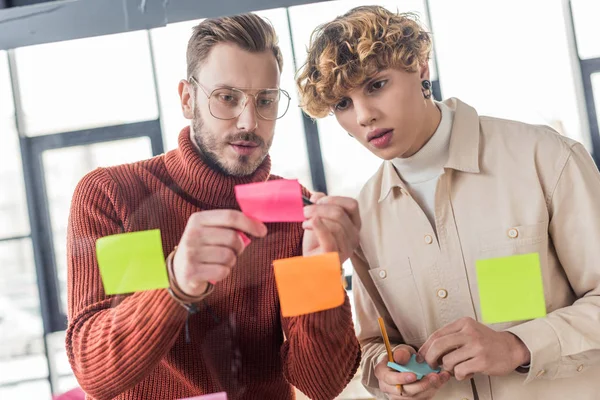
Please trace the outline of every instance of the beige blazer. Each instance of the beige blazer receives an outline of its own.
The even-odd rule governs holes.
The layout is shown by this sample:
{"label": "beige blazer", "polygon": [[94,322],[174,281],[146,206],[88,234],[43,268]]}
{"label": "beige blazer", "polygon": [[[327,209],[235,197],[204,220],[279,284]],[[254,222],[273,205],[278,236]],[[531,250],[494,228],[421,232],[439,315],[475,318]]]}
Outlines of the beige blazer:
{"label": "beige blazer", "polygon": [[[448,160],[438,182],[435,201],[435,231],[390,162],[386,161],[364,187],[358,198],[362,220],[361,245],[351,260],[355,268],[353,287],[358,324],[357,331],[363,350],[363,383],[373,394],[380,394],[373,369],[376,358],[385,352],[377,322],[378,313],[384,317],[392,343],[419,346],[437,329],[465,316],[481,321],[475,260],[536,252],[540,254],[547,314],[545,318],[528,321],[491,325],[493,329],[511,331],[523,340],[532,353],[530,373],[526,374],[515,372],[503,377],[474,376],[474,385],[480,400],[548,400],[600,400],[600,175],[591,157],[581,144],[559,135],[550,128],[481,116],[471,107],[454,98],[444,102],[455,111]],[[434,399],[474,399],[471,381],[461,382],[451,379]]]}

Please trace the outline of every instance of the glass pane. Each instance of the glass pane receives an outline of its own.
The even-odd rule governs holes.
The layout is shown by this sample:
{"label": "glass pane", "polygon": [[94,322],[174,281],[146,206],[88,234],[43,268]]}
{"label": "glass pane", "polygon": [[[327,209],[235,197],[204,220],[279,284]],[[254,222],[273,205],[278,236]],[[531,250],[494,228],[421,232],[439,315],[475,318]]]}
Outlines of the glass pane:
{"label": "glass pane", "polygon": [[291,179],[298,179],[303,185],[312,190],[313,188],[308,159],[302,114],[295,85],[294,61],[292,54],[291,42],[285,8],[256,12],[262,17],[270,21],[278,35],[283,58],[283,67],[280,86],[290,94],[291,99],[288,111],[285,116],[277,121],[274,141],[270,152],[272,160],[272,173]]}
{"label": "glass pane", "polygon": [[82,39],[20,48],[15,51],[24,116],[24,132],[29,135],[38,135],[155,119],[158,115],[150,54],[146,31],[129,33]]}
{"label": "glass pane", "polygon": [[[43,332],[32,247],[30,239],[23,239],[14,241],[0,242],[0,263],[2,270],[0,277],[0,370],[4,372],[0,373],[0,386],[24,380],[47,377],[48,373],[43,344]],[[14,396],[9,398],[33,398],[30,396]],[[24,387],[19,386],[19,393],[23,393]],[[5,388],[0,388],[0,394],[4,394]],[[14,388],[9,390],[18,390]]]}
{"label": "glass pane", "polygon": [[58,382],[57,394],[64,393],[65,393],[75,388],[79,387],[77,380],[74,375],[70,375],[70,376],[63,377],[59,377]]}
{"label": "glass pane", "polygon": [[[292,99],[287,114],[277,121],[275,137],[271,151],[273,173],[288,178],[298,178],[307,188],[312,188],[303,126],[300,112],[298,108],[298,100],[294,82],[294,66],[285,9],[274,9],[256,13],[270,20],[279,36],[279,41],[284,59],[284,65],[281,78],[281,87],[289,92]],[[192,28],[202,20],[183,22],[152,30],[152,40],[157,71],[157,79],[161,102],[161,117],[167,150],[176,148],[178,135],[182,128],[190,123],[182,115],[177,88],[180,80],[186,77],[186,61],[185,57],[187,44],[192,32]]]}
{"label": "glass pane", "polygon": [[14,119],[14,107],[6,52],[0,51],[0,140],[2,144],[0,148],[0,238],[25,235],[29,234],[29,225],[20,151],[19,142]]}
{"label": "glass pane", "polygon": [[596,108],[596,121],[600,128],[600,72],[598,72],[591,75],[592,91],[594,97],[594,101]]}
{"label": "glass pane", "polygon": [[[13,385],[23,381],[37,378],[42,379],[47,379],[48,373],[46,358],[44,354],[39,354],[20,357],[15,357],[8,361],[4,360],[0,360],[0,369],[3,373],[1,378],[0,385],[5,385],[9,384]],[[40,353],[44,353],[42,349]]]}
{"label": "glass pane", "polygon": [[202,20],[182,22],[151,30],[151,37],[156,67],[158,92],[160,97],[161,119],[166,150],[177,148],[178,144],[178,134],[184,126],[189,125],[189,121],[184,118],[181,109],[178,87],[179,81],[186,78],[186,54],[187,44],[192,32],[192,28]]}
{"label": "glass pane", "polygon": [[[364,184],[373,174],[381,163],[380,159],[376,157],[350,137],[339,125],[333,116],[318,120],[318,125],[327,181],[328,190],[331,195],[339,195],[356,196]],[[303,65],[306,59],[306,51],[312,31],[319,25],[331,20],[356,6],[364,5],[364,1],[354,0],[343,0],[330,2],[309,4],[290,8],[293,41],[299,66]],[[398,1],[389,0],[373,2],[394,11],[413,12],[419,15],[421,22],[426,23],[426,16],[422,0]]]}
{"label": "glass pane", "polygon": [[571,0],[575,30],[576,34],[578,49],[580,58],[585,59],[600,57],[600,41],[597,39],[600,38],[600,26],[598,23],[598,18],[600,15],[600,2],[597,0]]}
{"label": "glass pane", "polygon": [[80,179],[87,173],[100,166],[109,166],[146,159],[152,156],[150,138],[144,137],[103,143],[50,150],[43,153],[43,161],[52,229],[58,277],[63,308],[66,312],[66,238],[68,218],[72,196],[75,188]]}
{"label": "glass pane", "polygon": [[51,397],[50,385],[48,380],[39,380],[35,381],[18,384],[2,387],[0,387],[0,398],[5,399],[50,399]]}
{"label": "glass pane", "polygon": [[54,376],[58,377],[58,384],[55,388],[55,394],[64,393],[74,388],[79,386],[76,379],[73,374],[66,352],[65,345],[65,330],[47,335],[48,351],[51,356],[51,363],[54,375]]}
{"label": "glass pane", "polygon": [[11,84],[10,80],[8,64],[8,60],[6,51],[0,51],[0,119],[14,119],[14,108]]}
{"label": "glass pane", "polygon": [[[588,138],[582,136],[565,23],[564,8],[559,0],[532,0],[528,1],[510,0],[499,2],[483,2],[476,0],[462,0],[455,2],[440,0],[430,0],[442,89],[445,97],[457,97],[476,108],[480,115],[488,115],[531,123],[549,125],[565,135],[586,143]],[[507,28],[506,21],[510,21],[510,27],[526,27],[528,33],[524,36],[523,29]],[[464,18],[464,10],[470,10],[470,18]]]}

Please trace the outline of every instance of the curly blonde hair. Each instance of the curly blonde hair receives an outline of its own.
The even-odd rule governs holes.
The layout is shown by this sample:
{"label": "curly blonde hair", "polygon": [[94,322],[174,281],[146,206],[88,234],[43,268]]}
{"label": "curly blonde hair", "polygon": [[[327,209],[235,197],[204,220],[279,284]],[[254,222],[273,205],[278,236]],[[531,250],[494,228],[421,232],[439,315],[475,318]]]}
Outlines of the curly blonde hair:
{"label": "curly blonde hair", "polygon": [[381,6],[361,6],[353,9],[332,21],[319,26],[312,33],[306,62],[298,72],[296,82],[300,94],[302,109],[313,118],[320,118],[326,116],[334,105],[349,91],[358,87],[381,70],[388,68],[398,68],[410,72],[416,72],[419,66],[428,62],[432,46],[430,35],[420,24],[416,15],[409,13],[394,13]]}

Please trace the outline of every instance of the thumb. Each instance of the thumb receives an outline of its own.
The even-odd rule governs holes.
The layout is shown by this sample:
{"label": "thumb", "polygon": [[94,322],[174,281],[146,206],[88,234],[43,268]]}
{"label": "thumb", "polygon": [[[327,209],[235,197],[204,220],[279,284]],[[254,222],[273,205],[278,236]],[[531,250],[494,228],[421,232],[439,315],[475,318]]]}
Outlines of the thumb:
{"label": "thumb", "polygon": [[326,197],[325,193],[319,192],[314,192],[311,196],[310,198],[311,202],[316,204],[321,198]]}
{"label": "thumb", "polygon": [[393,352],[393,354],[394,362],[401,365],[405,365],[409,362],[412,355],[416,353],[416,352],[412,347],[405,345],[399,345]]}

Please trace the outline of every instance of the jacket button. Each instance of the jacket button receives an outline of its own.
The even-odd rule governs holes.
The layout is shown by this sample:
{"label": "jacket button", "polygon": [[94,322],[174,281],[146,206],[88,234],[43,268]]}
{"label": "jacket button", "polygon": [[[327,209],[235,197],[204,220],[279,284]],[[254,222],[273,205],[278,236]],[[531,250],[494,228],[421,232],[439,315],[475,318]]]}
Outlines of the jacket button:
{"label": "jacket button", "polygon": [[433,239],[431,235],[425,235],[424,240],[426,244],[431,244],[433,243]]}
{"label": "jacket button", "polygon": [[440,298],[446,298],[448,296],[448,292],[444,289],[439,289],[437,292],[437,296]]}
{"label": "jacket button", "polygon": [[383,279],[386,278],[387,274],[385,270],[381,270],[380,272],[379,270],[379,277]]}
{"label": "jacket button", "polygon": [[518,230],[516,228],[512,228],[507,231],[509,238],[517,238],[519,234]]}

